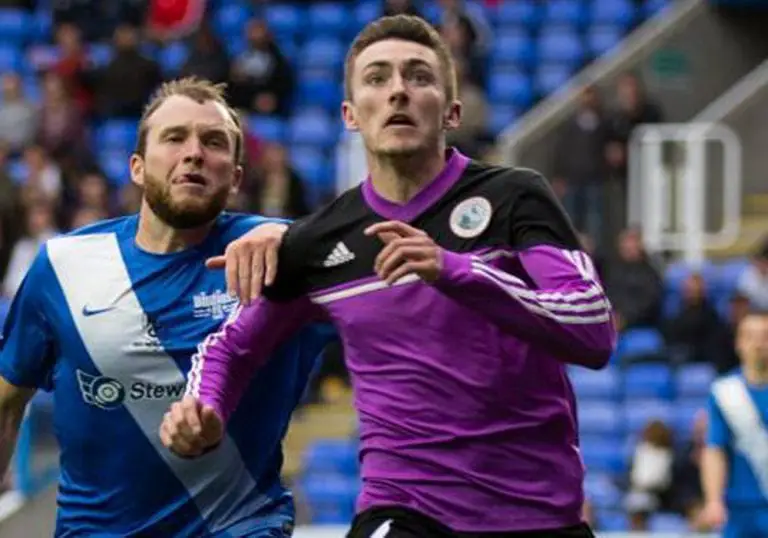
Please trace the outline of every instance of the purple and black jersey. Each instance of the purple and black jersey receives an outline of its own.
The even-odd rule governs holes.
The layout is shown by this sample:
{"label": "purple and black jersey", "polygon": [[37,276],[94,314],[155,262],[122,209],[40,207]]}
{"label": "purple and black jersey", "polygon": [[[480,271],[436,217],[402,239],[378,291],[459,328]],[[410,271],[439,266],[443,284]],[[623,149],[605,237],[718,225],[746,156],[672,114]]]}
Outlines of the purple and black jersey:
{"label": "purple and black jersey", "polygon": [[[251,377],[280,342],[310,320],[323,318],[332,320],[342,339],[360,420],[362,489],[358,510],[379,506],[403,506],[438,520],[456,531],[484,532],[555,528],[581,522],[583,467],[579,451],[574,396],[565,371],[565,362],[600,369],[611,355],[616,337],[610,307],[589,256],[580,250],[575,233],[544,179],[533,171],[490,166],[470,160],[451,149],[445,171],[406,205],[393,204],[378,196],[369,180],[349,191],[321,211],[290,226],[280,253],[278,280],[255,305],[236,310],[222,330],[202,344],[188,379],[188,391],[229,418]],[[363,235],[367,226],[386,220],[400,220],[424,231],[444,249],[444,269],[438,281],[429,285],[413,275],[388,286],[373,273],[374,259],[384,246],[378,238]]]}

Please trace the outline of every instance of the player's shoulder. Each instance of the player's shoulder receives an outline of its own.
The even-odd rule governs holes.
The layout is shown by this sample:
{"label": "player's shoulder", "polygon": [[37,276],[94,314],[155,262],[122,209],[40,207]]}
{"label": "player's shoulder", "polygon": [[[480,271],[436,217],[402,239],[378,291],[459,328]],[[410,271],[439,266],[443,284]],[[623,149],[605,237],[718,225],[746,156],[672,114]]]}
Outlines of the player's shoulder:
{"label": "player's shoulder", "polygon": [[360,185],[346,191],[311,214],[292,223],[289,228],[288,235],[292,244],[304,249],[323,243],[330,238],[335,238],[340,229],[346,229],[370,217],[370,212],[365,203]]}
{"label": "player's shoulder", "polygon": [[103,252],[106,245],[116,245],[125,237],[134,235],[138,221],[138,215],[129,215],[100,221],[75,229],[47,240],[44,244],[39,255],[45,257],[50,263],[57,264],[73,259]]}
{"label": "player's shoulder", "polygon": [[497,165],[471,160],[468,164],[462,179],[462,182],[484,187],[504,196],[518,196],[526,194],[538,194],[548,196],[552,194],[549,183],[541,173],[529,168]]}
{"label": "player's shoulder", "polygon": [[77,238],[100,234],[119,234],[137,223],[138,215],[130,215],[101,220],[73,230],[61,235],[56,239],[67,238]]}
{"label": "player's shoulder", "polygon": [[290,224],[289,219],[273,218],[259,215],[236,212],[224,212],[217,217],[214,229],[216,233],[222,236],[226,242],[230,242],[244,235],[253,229],[263,224],[272,223]]}
{"label": "player's shoulder", "polygon": [[734,392],[732,391],[741,390],[745,387],[744,377],[740,368],[717,377],[712,383],[710,389],[711,394],[715,396]]}

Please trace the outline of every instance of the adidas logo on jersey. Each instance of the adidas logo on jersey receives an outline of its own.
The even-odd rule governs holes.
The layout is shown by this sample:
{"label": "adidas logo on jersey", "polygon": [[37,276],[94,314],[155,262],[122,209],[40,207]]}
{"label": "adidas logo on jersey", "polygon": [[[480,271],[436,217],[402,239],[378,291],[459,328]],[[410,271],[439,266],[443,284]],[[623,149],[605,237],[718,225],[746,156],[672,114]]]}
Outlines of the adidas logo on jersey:
{"label": "adidas logo on jersey", "polygon": [[355,255],[348,248],[343,242],[338,242],[328,257],[324,260],[323,265],[325,267],[334,267],[351,261],[355,259]]}

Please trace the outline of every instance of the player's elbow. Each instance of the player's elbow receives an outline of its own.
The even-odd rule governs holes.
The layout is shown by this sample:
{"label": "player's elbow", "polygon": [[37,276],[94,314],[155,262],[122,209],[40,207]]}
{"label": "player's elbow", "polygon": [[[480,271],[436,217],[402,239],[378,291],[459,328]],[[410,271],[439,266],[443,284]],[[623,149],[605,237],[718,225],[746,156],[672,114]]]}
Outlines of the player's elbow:
{"label": "player's elbow", "polygon": [[580,339],[573,354],[576,356],[577,362],[581,365],[590,369],[597,370],[604,368],[610,361],[615,351],[616,341],[616,334],[612,326],[613,325],[596,328],[582,339]]}

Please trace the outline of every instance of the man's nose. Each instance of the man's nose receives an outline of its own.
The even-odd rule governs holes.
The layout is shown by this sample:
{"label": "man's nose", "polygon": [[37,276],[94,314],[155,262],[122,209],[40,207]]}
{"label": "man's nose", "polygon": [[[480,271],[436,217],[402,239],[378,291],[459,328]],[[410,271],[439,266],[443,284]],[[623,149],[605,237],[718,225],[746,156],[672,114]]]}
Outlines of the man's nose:
{"label": "man's nose", "polygon": [[407,87],[405,79],[399,74],[396,74],[392,76],[390,87],[390,95],[389,99],[391,103],[395,103],[405,101],[408,99]]}
{"label": "man's nose", "polygon": [[200,140],[197,136],[190,136],[187,140],[184,147],[184,162],[189,163],[200,164],[203,159],[203,146]]}

